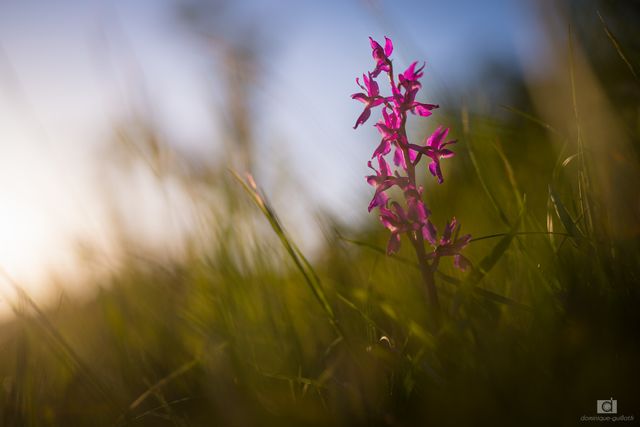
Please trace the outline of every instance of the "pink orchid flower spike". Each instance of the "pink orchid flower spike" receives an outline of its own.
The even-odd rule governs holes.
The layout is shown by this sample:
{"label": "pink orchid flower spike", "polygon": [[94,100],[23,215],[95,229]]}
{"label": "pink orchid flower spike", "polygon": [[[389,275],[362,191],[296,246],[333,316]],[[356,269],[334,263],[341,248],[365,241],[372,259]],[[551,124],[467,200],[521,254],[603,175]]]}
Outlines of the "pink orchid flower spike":
{"label": "pink orchid flower spike", "polygon": [[[364,103],[365,108],[356,121],[355,128],[363,124],[370,118],[373,108],[381,106],[381,118],[374,125],[382,137],[371,158],[377,160],[377,169],[369,160],[368,165],[375,173],[366,177],[367,183],[376,189],[368,207],[368,211],[378,208],[380,222],[390,233],[386,251],[392,255],[400,250],[403,236],[410,241],[416,255],[431,307],[437,312],[439,305],[434,276],[441,256],[453,256],[455,266],[463,270],[470,266],[470,261],[460,253],[472,239],[468,234],[458,238],[459,227],[454,217],[445,227],[442,237],[438,238],[437,230],[430,219],[431,213],[424,200],[424,189],[419,184],[416,168],[423,156],[430,159],[429,170],[442,184],[443,180],[440,159],[452,157],[454,153],[446,147],[456,141],[445,141],[450,129],[440,127],[420,145],[412,144],[407,134],[407,119],[411,114],[427,118],[438,105],[416,102],[417,93],[423,88],[420,82],[425,65],[418,66],[418,62],[413,62],[395,78],[390,57],[394,46],[387,36],[383,47],[370,36],[370,41],[375,67],[373,71],[363,76],[363,84],[356,80],[364,92],[353,94],[352,98]],[[390,96],[381,95],[379,86],[375,79],[383,72],[387,74],[390,88]],[[393,199],[389,191],[395,187],[402,200]],[[384,158],[393,152],[392,165]],[[394,163],[396,170],[391,170]]]}

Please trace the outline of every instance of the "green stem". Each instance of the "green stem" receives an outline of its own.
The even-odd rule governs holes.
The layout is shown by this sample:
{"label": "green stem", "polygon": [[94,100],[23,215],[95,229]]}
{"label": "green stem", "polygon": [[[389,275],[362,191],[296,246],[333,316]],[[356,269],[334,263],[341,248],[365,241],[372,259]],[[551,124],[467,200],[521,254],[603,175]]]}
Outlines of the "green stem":
{"label": "green stem", "polygon": [[[434,270],[427,260],[422,232],[418,231],[413,233],[409,236],[415,251],[425,288],[427,302],[436,316],[439,311],[439,300],[434,275]],[[411,185],[417,190],[418,186],[416,181],[415,166],[410,158],[408,146],[402,147],[404,159],[407,166],[407,174]],[[400,129],[399,127],[400,138],[408,141],[406,134],[406,114],[403,114]],[[393,65],[390,63],[389,77],[392,85],[395,84],[393,76]]]}

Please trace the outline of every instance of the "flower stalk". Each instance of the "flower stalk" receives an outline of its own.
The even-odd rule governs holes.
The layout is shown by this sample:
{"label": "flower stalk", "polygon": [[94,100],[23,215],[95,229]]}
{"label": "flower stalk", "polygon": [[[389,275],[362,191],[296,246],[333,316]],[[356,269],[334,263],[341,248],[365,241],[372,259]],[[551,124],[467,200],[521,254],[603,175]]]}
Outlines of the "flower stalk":
{"label": "flower stalk", "polygon": [[[424,189],[418,182],[416,169],[423,157],[430,159],[428,169],[441,185],[444,181],[439,160],[454,156],[454,152],[447,147],[457,141],[446,141],[449,130],[439,127],[420,145],[410,143],[406,130],[409,114],[428,118],[439,105],[417,102],[416,97],[422,86],[419,80],[423,75],[424,65],[416,69],[418,62],[413,62],[396,80],[390,55],[393,51],[393,42],[385,36],[385,48],[370,37],[370,41],[375,67],[373,71],[363,75],[363,85],[357,77],[356,82],[364,92],[353,94],[352,98],[365,104],[364,110],[357,119],[354,128],[366,123],[374,108],[380,107],[382,117],[375,125],[382,138],[371,159],[377,161],[377,170],[370,160],[367,165],[376,173],[365,178],[376,190],[367,210],[378,209],[380,222],[391,232],[386,252],[391,255],[400,249],[402,235],[406,235],[414,249],[424,284],[426,299],[433,312],[438,314],[440,305],[434,275],[442,257],[452,256],[456,267],[465,270],[471,263],[460,253],[472,238],[468,234],[458,238],[459,227],[455,218],[447,223],[440,238],[435,227],[430,219],[431,213],[424,200]],[[375,79],[383,72],[387,74],[391,93],[388,97],[381,95],[378,83]],[[386,193],[394,187],[398,188],[403,196],[399,201],[393,199]],[[394,151],[393,160],[396,170],[392,172],[391,166],[384,157]]]}

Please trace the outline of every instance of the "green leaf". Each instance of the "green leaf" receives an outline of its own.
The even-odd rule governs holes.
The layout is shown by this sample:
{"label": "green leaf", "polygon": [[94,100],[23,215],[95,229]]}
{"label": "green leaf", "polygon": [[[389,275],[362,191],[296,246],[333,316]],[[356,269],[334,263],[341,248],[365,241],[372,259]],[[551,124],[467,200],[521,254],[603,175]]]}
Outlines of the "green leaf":
{"label": "green leaf", "polygon": [[523,219],[526,208],[526,198],[525,198],[519,215],[517,220],[515,221],[508,234],[501,238],[497,244],[493,248],[489,254],[482,259],[469,275],[463,283],[464,287],[473,286],[477,285],[498,262],[506,252],[514,238],[518,235],[517,231]]}
{"label": "green leaf", "polygon": [[323,289],[319,278],[315,271],[292,240],[288,236],[272,208],[264,196],[259,192],[255,183],[250,176],[247,182],[241,178],[235,171],[231,171],[234,176],[244,189],[252,198],[267,219],[269,223],[297,268],[300,272],[317,300],[325,312],[331,324],[339,335],[344,338],[344,334],[338,322],[336,317]]}
{"label": "green leaf", "polygon": [[565,206],[562,202],[557,192],[555,191],[554,187],[550,185],[549,188],[550,199],[555,209],[558,216],[566,230],[576,244],[580,244],[580,243],[584,238],[584,236],[576,225],[574,220],[571,217]]}

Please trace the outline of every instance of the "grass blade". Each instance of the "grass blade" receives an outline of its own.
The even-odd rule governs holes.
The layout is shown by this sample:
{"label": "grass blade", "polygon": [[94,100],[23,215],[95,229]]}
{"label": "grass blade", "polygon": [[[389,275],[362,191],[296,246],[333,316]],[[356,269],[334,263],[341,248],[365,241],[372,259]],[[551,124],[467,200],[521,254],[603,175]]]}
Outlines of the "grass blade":
{"label": "grass blade", "polygon": [[516,108],[512,106],[506,105],[500,105],[500,107],[506,110],[522,117],[559,136],[562,136],[562,134],[552,126],[538,118],[530,114]]}
{"label": "grass blade", "polygon": [[485,193],[488,197],[492,205],[498,214],[501,220],[508,226],[510,225],[507,215],[499,204],[496,198],[489,188],[486,180],[485,179],[478,162],[471,142],[471,138],[467,138],[467,144],[465,144],[475,171],[478,178],[483,189]]}
{"label": "grass blade", "polygon": [[502,161],[510,184],[515,198],[517,202],[520,209],[522,209],[523,205],[523,198],[520,192],[515,176],[515,174],[508,159],[501,148],[497,142],[492,145],[497,152]]}
{"label": "grass blade", "polygon": [[621,46],[619,42],[609,28],[604,19],[599,11],[597,13],[600,20],[603,26],[604,31],[611,42],[617,53],[627,66],[634,78],[638,81],[638,76],[632,64],[623,51]]}
{"label": "grass blade", "polygon": [[269,223],[297,268],[303,276],[315,297],[325,312],[331,324],[339,335],[344,339],[344,333],[339,325],[333,310],[324,292],[319,278],[310,264],[302,254],[301,252],[288,236],[275,213],[264,196],[259,192],[257,187],[251,176],[248,177],[247,181],[243,180],[235,171],[231,171],[233,175],[251,197],[267,219]]}
{"label": "grass blade", "polygon": [[591,194],[590,175],[586,157],[585,156],[585,146],[583,138],[577,99],[577,92],[575,70],[574,45],[574,35],[570,26],[568,33],[569,45],[569,62],[570,72],[571,94],[577,135],[576,136],[578,147],[578,151],[580,163],[580,169],[578,173],[579,197],[581,208],[585,218],[585,228],[588,232],[593,230],[593,221],[592,216],[590,194]]}
{"label": "grass blade", "polygon": [[[58,350],[64,361],[69,361],[72,368],[79,373],[87,390],[104,400],[114,409],[118,410],[120,403],[98,377],[94,375],[92,371],[89,367],[62,335],[36,303],[29,295],[5,270],[0,267],[0,273],[5,279],[14,289],[18,295],[35,312],[35,323],[44,333],[45,338],[47,338],[54,350]],[[6,298],[16,316],[24,319],[30,322],[31,319],[11,302],[9,298]]]}
{"label": "grass blade", "polygon": [[571,217],[565,206],[562,202],[559,196],[555,190],[553,186],[549,186],[550,199],[554,207],[559,218],[566,230],[569,235],[574,241],[576,244],[580,244],[580,242],[584,239],[584,235],[580,231],[575,222]]}
{"label": "grass blade", "polygon": [[508,232],[502,233],[497,233],[489,235],[473,238],[469,242],[474,242],[500,237],[507,236],[513,234],[516,236],[531,235],[546,235],[544,236],[553,235],[558,235],[568,237],[570,237],[570,235],[566,233],[557,232],[535,231],[525,231],[519,232],[514,233]]}
{"label": "grass blade", "polygon": [[380,326],[368,315],[362,310],[354,303],[350,300],[340,293],[338,293],[337,296],[342,302],[350,308],[355,311],[362,316],[362,317],[368,324],[382,333],[382,335],[391,335],[387,332]]}
{"label": "grass blade", "polygon": [[419,268],[415,262],[408,259],[395,254],[388,255],[386,250],[375,245],[365,242],[350,239],[338,234],[339,239],[352,244],[370,249],[371,250],[385,256],[396,260],[397,261],[406,265],[414,266],[417,268]]}

